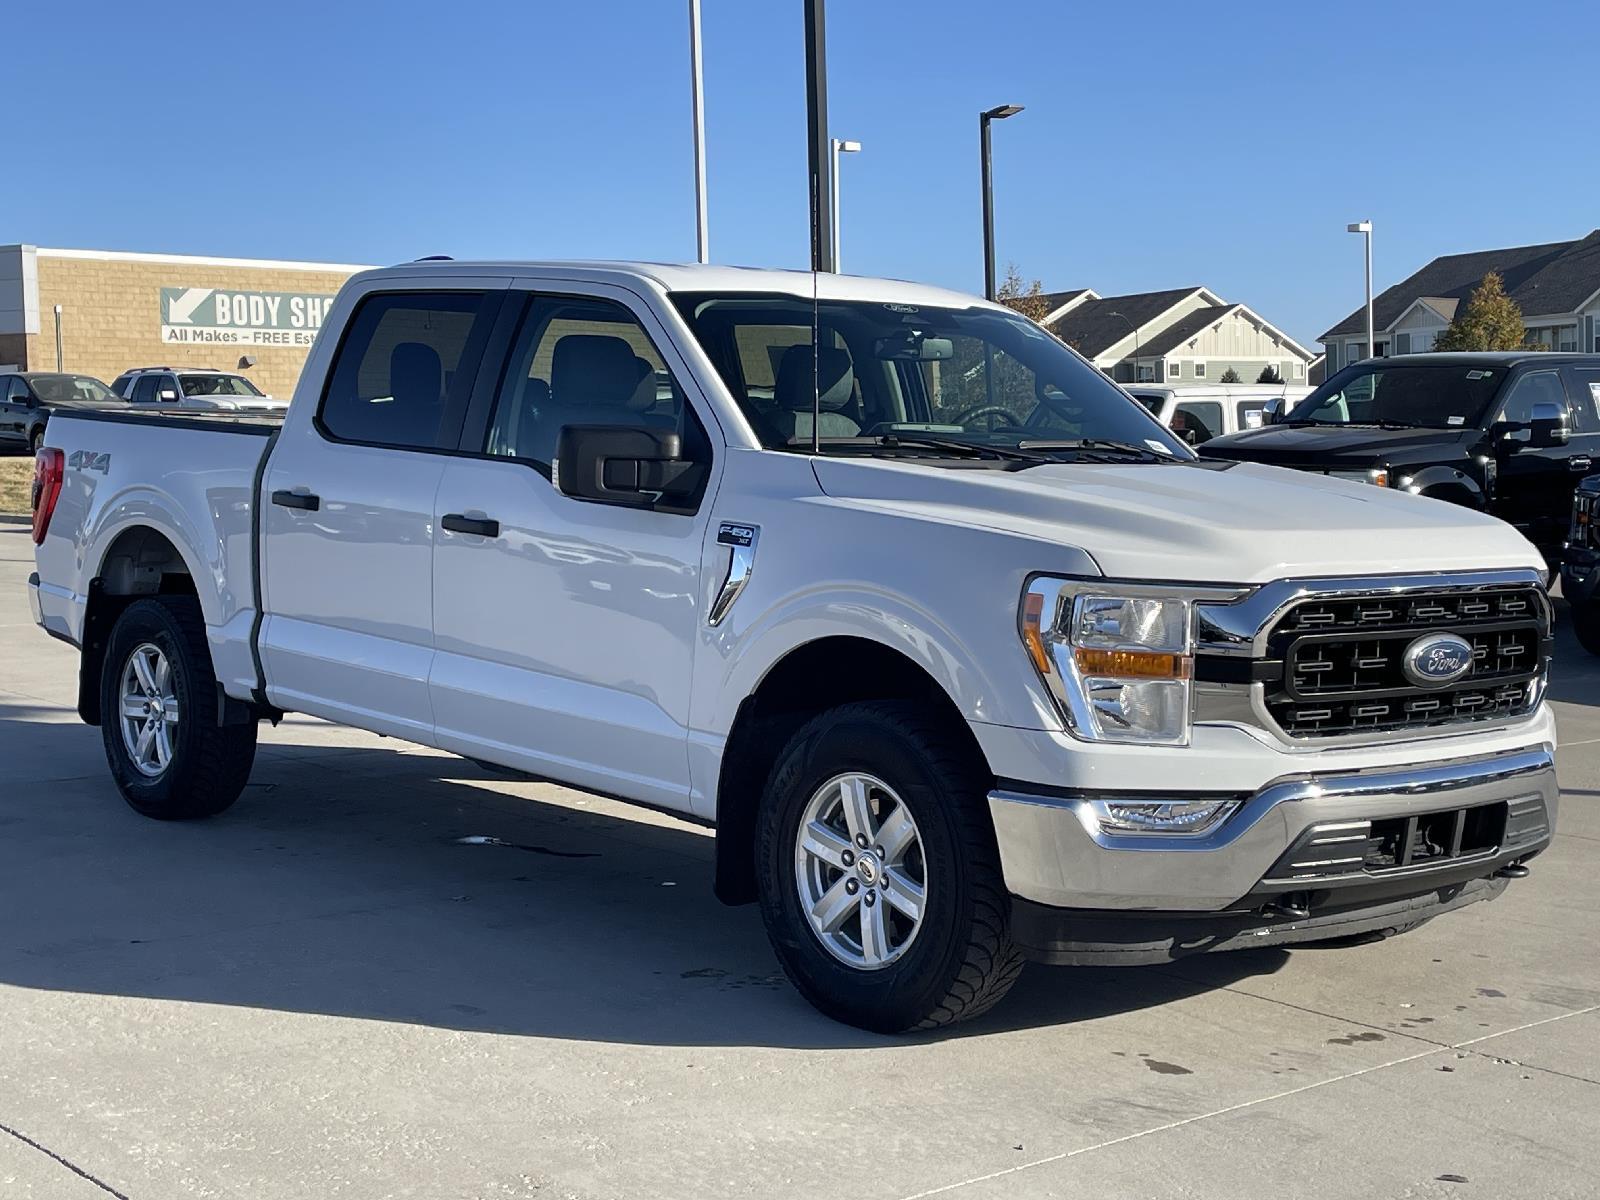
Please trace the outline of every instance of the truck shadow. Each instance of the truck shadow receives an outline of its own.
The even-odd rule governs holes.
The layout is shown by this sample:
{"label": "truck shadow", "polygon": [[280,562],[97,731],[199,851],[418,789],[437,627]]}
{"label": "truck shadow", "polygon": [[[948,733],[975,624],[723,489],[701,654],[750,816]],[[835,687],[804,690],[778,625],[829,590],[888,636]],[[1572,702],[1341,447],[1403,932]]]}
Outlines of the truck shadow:
{"label": "truck shadow", "polygon": [[[128,811],[105,774],[98,731],[65,721],[59,709],[0,704],[0,867],[11,916],[0,949],[0,983],[27,988],[242,1006],[518,1035],[654,1045],[756,1045],[811,1048],[904,1044],[840,1026],[814,1012],[787,983],[767,945],[757,909],[723,907],[711,894],[711,839],[704,830],[546,785],[507,780],[460,758],[423,752],[316,744],[328,727],[299,721],[264,740],[251,785],[231,811],[208,822],[162,825]],[[1078,1022],[1164,1004],[1281,967],[1287,954],[1263,950],[1217,956],[1204,970],[1028,968],[1009,998],[987,1017],[920,1041]]]}
{"label": "truck shadow", "polygon": [[1600,702],[1600,658],[1587,654],[1573,632],[1570,605],[1558,598],[1555,602],[1556,629],[1551,676],[1547,694],[1552,701],[1577,705],[1592,706]]}

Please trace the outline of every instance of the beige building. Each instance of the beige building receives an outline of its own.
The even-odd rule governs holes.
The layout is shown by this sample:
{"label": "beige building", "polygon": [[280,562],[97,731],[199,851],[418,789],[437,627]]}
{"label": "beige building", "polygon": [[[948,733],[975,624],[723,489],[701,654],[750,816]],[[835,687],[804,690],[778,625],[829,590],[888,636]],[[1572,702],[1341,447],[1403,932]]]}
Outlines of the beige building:
{"label": "beige building", "polygon": [[163,365],[242,371],[269,395],[290,398],[330,302],[349,275],[366,268],[358,265],[35,247],[26,244],[0,246],[0,366],[34,370],[65,370],[93,375],[108,383],[130,368]]}

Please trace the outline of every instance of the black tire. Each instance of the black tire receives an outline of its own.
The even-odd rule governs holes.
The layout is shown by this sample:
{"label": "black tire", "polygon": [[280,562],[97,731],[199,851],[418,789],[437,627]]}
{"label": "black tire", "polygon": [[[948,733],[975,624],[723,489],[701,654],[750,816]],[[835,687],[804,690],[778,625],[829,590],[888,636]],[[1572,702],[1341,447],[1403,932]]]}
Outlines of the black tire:
{"label": "black tire", "polygon": [[1574,633],[1584,650],[1593,655],[1600,656],[1600,599],[1592,598],[1584,603],[1570,605]]}
{"label": "black tire", "polygon": [[[120,614],[108,641],[101,679],[101,731],[109,765],[118,788],[130,807],[145,816],[164,821],[210,817],[227,809],[240,795],[249,777],[256,749],[256,724],[217,725],[217,685],[199,605],[192,597],[160,597],[137,600]],[[171,664],[171,683],[180,716],[171,740],[172,754],[161,773],[152,777],[140,771],[124,739],[120,686],[134,650],[148,644],[158,648]]]}
{"label": "black tire", "polygon": [[32,433],[28,443],[28,452],[36,457],[39,451],[43,447],[45,430],[42,426]]}
{"label": "black tire", "polygon": [[[779,757],[761,800],[757,850],[758,885],[764,922],[777,955],[796,988],[823,1013],[848,1024],[885,1034],[932,1028],[981,1015],[1001,999],[1018,977],[1023,961],[1010,938],[1010,908],[986,800],[989,781],[983,767],[943,723],[923,706],[907,702],[865,702],[846,705],[815,717],[796,733]],[[898,958],[874,970],[846,964],[826,949],[801,908],[795,842],[806,807],[827,782],[850,771],[871,775],[889,785],[917,822],[926,887],[922,921]]]}

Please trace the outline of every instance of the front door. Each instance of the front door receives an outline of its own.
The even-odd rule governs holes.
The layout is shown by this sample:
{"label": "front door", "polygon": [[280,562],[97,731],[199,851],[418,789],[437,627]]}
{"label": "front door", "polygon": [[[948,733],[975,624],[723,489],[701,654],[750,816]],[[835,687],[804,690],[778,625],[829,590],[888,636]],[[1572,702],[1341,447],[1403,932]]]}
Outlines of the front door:
{"label": "front door", "polygon": [[11,441],[19,440],[25,436],[28,411],[27,406],[28,389],[24,380],[20,376],[0,377],[0,440]]}
{"label": "front door", "polygon": [[439,746],[594,790],[682,810],[691,809],[687,741],[692,655],[701,620],[700,558],[708,511],[705,485],[688,512],[625,507],[576,499],[560,491],[555,453],[561,428],[568,425],[613,425],[678,431],[688,452],[711,468],[710,442],[679,381],[689,377],[653,316],[623,291],[586,285],[580,294],[528,296],[499,389],[476,434],[470,420],[464,454],[449,461],[437,494],[433,576],[435,653],[431,692]]}
{"label": "front door", "polygon": [[448,459],[441,451],[454,450],[500,292],[442,289],[430,281],[426,292],[376,292],[359,301],[347,324],[315,416],[295,411],[272,452],[264,482],[263,621],[261,647],[270,700],[282,707],[429,744],[434,739],[428,680],[433,654],[433,505]]}
{"label": "front door", "polygon": [[1568,390],[1560,366],[1530,368],[1509,382],[1498,420],[1519,423],[1530,421],[1535,405],[1549,403],[1567,414],[1569,438],[1565,443],[1542,447],[1531,446],[1528,431],[1514,431],[1495,444],[1498,473],[1494,513],[1513,524],[1549,558],[1557,557],[1568,528],[1572,494],[1579,479],[1590,470],[1595,456],[1600,455],[1600,435],[1592,407],[1569,403]]}

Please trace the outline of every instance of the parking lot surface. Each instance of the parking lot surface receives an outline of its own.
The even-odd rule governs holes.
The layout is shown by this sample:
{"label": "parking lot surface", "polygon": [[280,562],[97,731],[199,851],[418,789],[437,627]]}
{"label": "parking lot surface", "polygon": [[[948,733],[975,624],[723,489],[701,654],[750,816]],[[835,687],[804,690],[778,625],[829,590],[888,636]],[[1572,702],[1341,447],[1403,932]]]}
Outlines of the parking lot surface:
{"label": "parking lot surface", "polygon": [[0,1196],[6,1200],[427,1198],[820,1196],[927,1197],[1594,1197],[1600,1168],[1600,669],[1562,632],[1554,691],[1562,732],[1563,809],[1557,841],[1506,894],[1391,941],[1349,948],[1232,953],[1155,968],[1100,971],[1030,966],[1010,998],[988,1017],[935,1036],[883,1039],[835,1024],[813,1012],[782,979],[753,908],[725,909],[710,895],[711,835],[678,821],[545,784],[500,776],[461,759],[296,717],[264,732],[253,781],[236,807],[212,821],[169,826],[136,817],[110,784],[97,731],[75,719],[76,653],[32,628],[23,587],[33,550],[24,526],[0,523]]}

